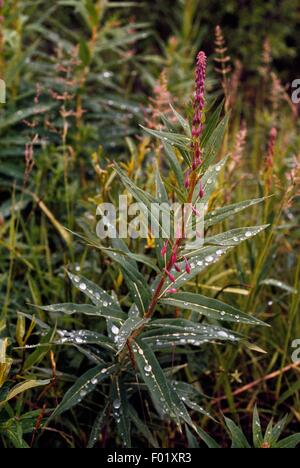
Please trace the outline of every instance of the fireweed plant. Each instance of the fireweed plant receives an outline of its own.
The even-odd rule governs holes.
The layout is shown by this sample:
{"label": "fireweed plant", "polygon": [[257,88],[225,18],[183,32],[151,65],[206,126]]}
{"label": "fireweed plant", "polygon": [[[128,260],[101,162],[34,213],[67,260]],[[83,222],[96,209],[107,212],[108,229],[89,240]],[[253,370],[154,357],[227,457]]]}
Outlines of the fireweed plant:
{"label": "fireweed plant", "polygon": [[[185,250],[185,235],[167,239],[156,239],[156,258],[131,252],[126,244],[120,239],[112,240],[112,246],[106,248],[95,239],[87,241],[106,254],[122,273],[130,295],[130,310],[124,310],[115,294],[111,295],[92,282],[76,273],[68,273],[73,286],[83,293],[94,304],[57,304],[41,308],[53,316],[81,314],[105,320],[107,331],[102,334],[91,330],[56,330],[53,344],[68,346],[72,345],[85,354],[95,365],[76,381],[50,416],[48,423],[82,402],[94,391],[101,392],[102,396],[98,413],[91,431],[88,447],[92,447],[97,443],[104,428],[116,426],[121,444],[126,447],[132,447],[134,430],[138,430],[152,447],[160,446],[151,427],[172,422],[181,434],[185,432],[187,439],[197,436],[209,447],[215,448],[219,445],[200,428],[196,413],[211,417],[199,402],[202,397],[193,385],[184,380],[186,365],[184,358],[192,349],[201,350],[204,345],[229,343],[236,345],[244,340],[234,329],[235,324],[245,324],[249,326],[266,326],[260,320],[218,300],[188,291],[189,282],[221,259],[235,247],[262,232],[267,226],[239,228],[218,234],[212,228],[250,207],[260,203],[263,199],[249,200],[209,211],[209,200],[227,160],[215,162],[221,148],[229,119],[228,114],[221,118],[222,106],[212,111],[213,105],[205,99],[206,55],[201,51],[197,58],[195,77],[195,89],[192,124],[171,108],[183,132],[178,134],[173,122],[162,116],[165,130],[144,129],[151,135],[161,140],[166,164],[176,177],[177,186],[172,188],[172,198],[176,194],[180,203],[195,204],[200,201],[207,207],[205,217],[205,238],[204,245],[194,250]],[[115,169],[126,189],[136,201],[144,203],[149,210],[151,204],[161,202],[170,203],[171,198],[161,170],[157,169],[155,194],[150,194],[138,187],[116,163]],[[181,356],[180,365],[174,366],[174,356]]]}

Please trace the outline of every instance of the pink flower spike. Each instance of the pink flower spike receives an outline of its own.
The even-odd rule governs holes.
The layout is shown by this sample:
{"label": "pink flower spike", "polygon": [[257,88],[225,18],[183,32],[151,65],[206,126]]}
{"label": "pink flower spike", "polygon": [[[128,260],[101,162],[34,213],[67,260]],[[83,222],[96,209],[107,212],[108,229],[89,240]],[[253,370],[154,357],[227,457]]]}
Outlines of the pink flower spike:
{"label": "pink flower spike", "polygon": [[170,281],[173,283],[175,282],[175,278],[174,275],[173,275],[167,270],[165,270],[165,272],[167,275]]}
{"label": "pink flower spike", "polygon": [[169,240],[167,240],[164,245],[161,251],[161,255],[164,257],[165,256],[167,252],[167,248],[169,243]]}
{"label": "pink flower spike", "polygon": [[187,274],[190,274],[191,272],[191,268],[189,263],[186,257],[184,257],[185,263],[185,267]]}

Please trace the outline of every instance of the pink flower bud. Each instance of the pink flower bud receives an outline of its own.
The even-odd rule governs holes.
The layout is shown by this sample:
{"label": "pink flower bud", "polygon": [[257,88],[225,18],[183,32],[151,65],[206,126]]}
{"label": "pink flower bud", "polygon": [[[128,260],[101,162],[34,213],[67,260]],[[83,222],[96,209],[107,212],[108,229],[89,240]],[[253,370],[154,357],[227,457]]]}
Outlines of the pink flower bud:
{"label": "pink flower bud", "polygon": [[179,268],[178,264],[175,264],[174,267],[177,272],[180,273],[181,271],[180,266]]}
{"label": "pink flower bud", "polygon": [[189,263],[186,257],[184,257],[185,263],[185,269],[187,274],[190,274],[191,272],[191,268]]}
{"label": "pink flower bud", "polygon": [[166,294],[176,294],[177,293],[177,289],[173,288],[174,289],[170,289],[166,291]]}
{"label": "pink flower bud", "polygon": [[202,180],[201,179],[200,184],[199,197],[202,199],[205,195],[205,193]]}
{"label": "pink flower bud", "polygon": [[161,251],[161,255],[164,257],[165,256],[167,252],[167,248],[169,243],[169,240],[167,240],[164,245]]}
{"label": "pink flower bud", "polygon": [[173,283],[175,282],[175,279],[174,275],[172,275],[166,268],[165,272],[167,275],[170,281]]}

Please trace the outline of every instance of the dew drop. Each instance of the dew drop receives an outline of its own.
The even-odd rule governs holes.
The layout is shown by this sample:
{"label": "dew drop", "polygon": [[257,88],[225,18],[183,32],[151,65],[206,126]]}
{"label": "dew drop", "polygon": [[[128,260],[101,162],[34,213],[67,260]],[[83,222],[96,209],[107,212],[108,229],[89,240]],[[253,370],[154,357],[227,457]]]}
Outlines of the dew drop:
{"label": "dew drop", "polygon": [[114,335],[118,335],[119,333],[119,328],[117,326],[113,325],[111,329],[111,331]]}
{"label": "dew drop", "polygon": [[119,408],[120,410],[121,405],[121,401],[119,399],[115,399],[117,400],[114,400],[113,405],[114,409],[118,410]]}

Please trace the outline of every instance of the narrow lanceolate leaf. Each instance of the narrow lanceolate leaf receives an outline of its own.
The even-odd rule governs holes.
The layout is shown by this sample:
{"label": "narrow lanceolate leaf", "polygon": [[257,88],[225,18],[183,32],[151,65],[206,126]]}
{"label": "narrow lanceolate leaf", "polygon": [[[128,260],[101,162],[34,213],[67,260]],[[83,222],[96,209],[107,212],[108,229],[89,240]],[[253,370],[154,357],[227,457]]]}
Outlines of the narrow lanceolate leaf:
{"label": "narrow lanceolate leaf", "polygon": [[145,208],[144,213],[151,222],[152,228],[161,233],[161,237],[168,238],[170,234],[168,229],[164,225],[164,224],[161,220],[161,212],[172,218],[174,216],[172,211],[170,211],[169,203],[165,204],[158,199],[150,195],[135,185],[133,181],[116,165],[116,170],[120,177],[127,190],[132,194],[136,201],[143,204]]}
{"label": "narrow lanceolate leaf", "polygon": [[237,449],[247,449],[251,448],[250,445],[247,440],[241,429],[231,420],[225,417],[225,421],[230,433],[232,441],[232,448]]}
{"label": "narrow lanceolate leaf", "polygon": [[249,315],[244,313],[237,309],[218,300],[206,297],[199,294],[184,292],[180,293],[174,294],[172,296],[161,299],[159,303],[173,306],[180,309],[191,310],[214,320],[248,324],[249,325],[266,325],[265,323]]}
{"label": "narrow lanceolate leaf", "polygon": [[179,420],[183,421],[189,425],[197,434],[209,448],[220,448],[216,441],[209,436],[204,430],[197,426],[192,420],[182,400],[179,396],[176,390],[172,389],[171,395],[173,403],[173,409]]}
{"label": "narrow lanceolate leaf", "polygon": [[268,228],[268,225],[264,225],[262,226],[250,227],[231,230],[215,236],[206,238],[205,243],[206,244],[224,246],[235,246],[247,240],[248,240],[257,235],[267,228]]}
{"label": "narrow lanceolate leaf", "polygon": [[261,448],[263,443],[263,437],[261,424],[258,411],[257,406],[255,406],[253,414],[253,421],[252,425],[253,439],[253,443],[255,448]]}
{"label": "narrow lanceolate leaf", "polygon": [[114,418],[115,418],[119,434],[123,443],[123,446],[127,448],[131,448],[131,435],[129,411],[129,407],[126,390],[122,382],[117,378],[116,378],[113,384],[112,391],[112,405]]}
{"label": "narrow lanceolate leaf", "polygon": [[106,336],[99,333],[87,330],[67,331],[69,330],[58,330],[57,333],[60,338],[56,340],[55,344],[61,344],[61,345],[65,344],[84,345],[97,345],[109,351],[115,352],[116,349],[111,339]]}
{"label": "narrow lanceolate leaf", "polygon": [[258,204],[263,202],[266,198],[260,198],[258,199],[249,200],[234,204],[217,209],[208,213],[205,217],[205,228],[208,228],[217,224],[233,216],[234,216],[250,207]]}
{"label": "narrow lanceolate leaf", "polygon": [[203,167],[205,171],[213,162],[217,156],[221,148],[226,130],[227,130],[230,116],[229,112],[218,125],[209,138],[205,145],[204,152],[204,162]]}
{"label": "narrow lanceolate leaf", "polygon": [[134,357],[141,375],[153,399],[155,406],[161,409],[164,414],[170,416],[174,416],[173,409],[173,404],[170,393],[170,388],[163,371],[155,355],[149,346],[144,341],[138,340],[133,340],[131,344],[134,355]]}
{"label": "narrow lanceolate leaf", "polygon": [[7,395],[3,401],[0,401],[0,407],[6,403],[20,394],[37,387],[42,386],[48,385],[50,382],[50,380],[29,380],[15,386],[9,391]]}
{"label": "narrow lanceolate leaf", "polygon": [[47,312],[58,313],[62,313],[66,315],[82,314],[83,315],[98,317],[102,317],[113,320],[121,321],[126,319],[127,315],[121,311],[117,311],[115,308],[111,309],[109,305],[103,304],[103,307],[98,306],[98,307],[86,304],[74,304],[67,303],[63,304],[57,304],[48,306],[38,307],[42,310]]}
{"label": "narrow lanceolate leaf", "polygon": [[132,405],[129,405],[129,414],[130,418],[137,429],[139,434],[142,434],[150,445],[154,448],[159,448],[159,444],[158,443],[148,428],[148,427],[139,417],[137,412],[133,407]]}
{"label": "narrow lanceolate leaf", "polygon": [[297,289],[286,284],[281,281],[273,279],[267,279],[260,282],[261,286],[262,285],[272,286],[275,287],[292,294],[296,294],[298,293]]}
{"label": "narrow lanceolate leaf", "polygon": [[74,286],[87,296],[94,304],[96,306],[101,306],[107,307],[106,304],[110,306],[110,308],[118,311],[122,311],[117,301],[105,291],[101,288],[89,280],[81,276],[72,274],[68,272],[68,275],[72,282]]}
{"label": "narrow lanceolate leaf", "polygon": [[65,395],[62,401],[53,413],[50,418],[51,419],[60,415],[66,411],[77,405],[89,394],[96,389],[98,385],[112,375],[116,370],[118,366],[114,365],[106,367],[102,364],[92,369],[91,369],[81,376],[76,382],[68,391]]}
{"label": "narrow lanceolate leaf", "polygon": [[164,145],[165,155],[170,167],[173,171],[180,187],[183,187],[184,183],[184,178],[181,166],[178,160],[173,147],[165,142]]}
{"label": "narrow lanceolate leaf", "polygon": [[138,268],[137,263],[133,258],[128,257],[129,251],[127,247],[123,241],[119,239],[113,239],[113,246],[119,250],[124,251],[126,256],[119,255],[114,252],[106,253],[110,258],[121,266],[123,275],[133,301],[138,307],[141,314],[145,313],[151,300],[151,293],[147,283],[144,276],[140,273]]}
{"label": "narrow lanceolate leaf", "polygon": [[[223,160],[209,168],[204,175],[202,179],[202,182],[205,194],[203,198],[201,199],[201,203],[205,204],[208,203],[210,198],[216,187],[217,182],[221,172],[227,162],[228,158],[224,158]],[[196,202],[199,198],[200,182],[196,185],[193,197],[193,201]]]}
{"label": "narrow lanceolate leaf", "polygon": [[145,132],[159,139],[165,143],[167,143],[172,146],[175,146],[184,150],[188,151],[189,149],[190,142],[190,138],[186,136],[182,136],[181,134],[177,134],[172,132],[160,131],[154,130],[141,126]]}
{"label": "narrow lanceolate leaf", "polygon": [[24,364],[24,370],[27,370],[31,368],[35,365],[38,365],[48,353],[50,351],[51,347],[51,343],[55,335],[56,331],[54,328],[54,330],[50,329],[44,336],[42,336],[40,343],[36,350],[31,354],[28,356]]}
{"label": "narrow lanceolate leaf", "polygon": [[[175,283],[172,283],[168,278],[166,281],[164,287],[162,291],[161,296],[165,295],[170,288],[175,288],[177,289],[182,286],[187,282],[191,281],[194,277],[201,273],[209,267],[221,260],[233,247],[225,247],[221,248],[212,246],[214,247],[204,247],[195,251],[190,252],[189,250],[185,252],[189,258],[190,261],[191,273],[187,273],[185,270],[185,263],[181,262],[178,264],[181,270],[179,273],[173,268],[171,272],[175,278]],[[155,289],[156,281],[151,288]]]}
{"label": "narrow lanceolate leaf", "polygon": [[108,415],[110,406],[110,402],[107,402],[107,403],[103,410],[99,412],[95,420],[91,431],[87,448],[93,448],[97,442],[103,428],[107,422]]}
{"label": "narrow lanceolate leaf", "polygon": [[121,327],[117,336],[116,337],[116,341],[119,353],[124,348],[126,344],[128,339],[134,331],[138,329],[150,320],[145,319],[139,315],[139,311],[135,305],[134,305],[129,312],[129,316],[125,323]]}
{"label": "narrow lanceolate leaf", "polygon": [[173,346],[184,346],[188,345],[199,346],[206,343],[219,341],[236,342],[241,338],[236,334],[221,327],[197,323],[182,319],[163,319],[161,320],[155,320],[151,325],[151,329],[143,333],[143,341],[157,349]]}
{"label": "narrow lanceolate leaf", "polygon": [[297,447],[300,443],[300,434],[295,434],[291,436],[284,439],[280,441],[276,444],[276,448],[281,449],[293,449]]}

